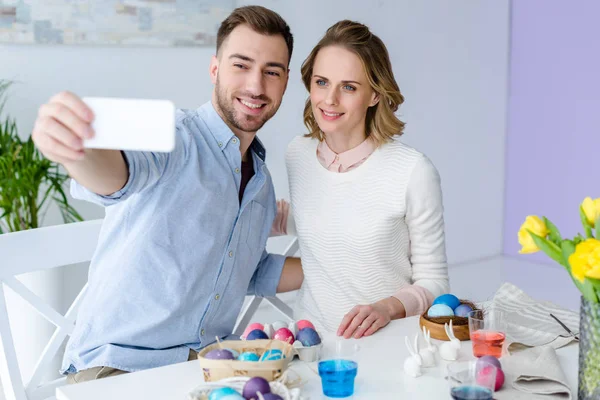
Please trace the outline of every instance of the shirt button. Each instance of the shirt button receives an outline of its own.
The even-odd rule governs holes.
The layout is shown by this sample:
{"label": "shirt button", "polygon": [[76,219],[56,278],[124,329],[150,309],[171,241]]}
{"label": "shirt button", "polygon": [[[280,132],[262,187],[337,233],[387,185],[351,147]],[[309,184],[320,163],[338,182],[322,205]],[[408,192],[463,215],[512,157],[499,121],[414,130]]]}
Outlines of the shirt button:
{"label": "shirt button", "polygon": [[238,140],[237,138],[233,138],[232,141],[234,144],[237,144]]}
{"label": "shirt button", "polygon": [[228,254],[231,259],[233,256],[233,251],[230,251]]}
{"label": "shirt button", "polygon": [[201,331],[201,335],[204,336],[205,335],[205,331],[203,328]]}
{"label": "shirt button", "polygon": [[222,145],[222,142],[218,142],[218,146],[221,147],[222,147],[223,143]]}
{"label": "shirt button", "polygon": [[220,295],[218,294],[215,295],[215,300],[219,300],[220,299]]}
{"label": "shirt button", "polygon": [[240,171],[240,169],[239,168],[235,168],[235,173],[239,173]]}

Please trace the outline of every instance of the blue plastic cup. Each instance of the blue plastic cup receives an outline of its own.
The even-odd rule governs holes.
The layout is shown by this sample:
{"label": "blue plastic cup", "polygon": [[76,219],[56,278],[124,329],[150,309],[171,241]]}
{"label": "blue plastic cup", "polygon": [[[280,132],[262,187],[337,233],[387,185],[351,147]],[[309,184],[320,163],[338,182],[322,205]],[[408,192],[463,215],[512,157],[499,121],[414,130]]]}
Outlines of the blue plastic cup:
{"label": "blue plastic cup", "polygon": [[318,365],[319,374],[321,378],[323,392],[325,396],[333,398],[343,398],[351,396],[354,394],[354,383],[358,367],[357,363],[354,361],[342,359],[334,359],[330,360],[320,361]]}
{"label": "blue plastic cup", "polygon": [[355,387],[355,380],[358,370],[357,354],[359,349],[357,344],[351,339],[340,339],[334,343],[332,347],[325,347],[323,360],[319,362],[318,367],[319,374],[321,378],[323,394],[328,397],[333,398],[345,398],[353,395]]}

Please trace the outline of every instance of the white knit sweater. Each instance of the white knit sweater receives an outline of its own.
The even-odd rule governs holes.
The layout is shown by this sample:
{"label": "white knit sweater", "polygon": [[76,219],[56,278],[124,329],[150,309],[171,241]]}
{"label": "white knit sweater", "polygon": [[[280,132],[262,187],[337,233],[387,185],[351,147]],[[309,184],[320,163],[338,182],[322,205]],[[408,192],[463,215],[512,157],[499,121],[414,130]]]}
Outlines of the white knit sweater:
{"label": "white knit sweater", "polygon": [[450,291],[446,261],[442,198],[440,180],[437,170],[423,154],[396,140],[381,146],[358,168],[344,173],[336,173],[327,170],[319,163],[316,154],[318,140],[299,136],[289,145],[286,157],[294,224],[298,236],[305,278],[295,304],[295,319],[310,319],[321,329],[336,331],[344,315],[356,305],[370,304],[393,295],[412,285],[418,285],[429,290],[434,297]]}

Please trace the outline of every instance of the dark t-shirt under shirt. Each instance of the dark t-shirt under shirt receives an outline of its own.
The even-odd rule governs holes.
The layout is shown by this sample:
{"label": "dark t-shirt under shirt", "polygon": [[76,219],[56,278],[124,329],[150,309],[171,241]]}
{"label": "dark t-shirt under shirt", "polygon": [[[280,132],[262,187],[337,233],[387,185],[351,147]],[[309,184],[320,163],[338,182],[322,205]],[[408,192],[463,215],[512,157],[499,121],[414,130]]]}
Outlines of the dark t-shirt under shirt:
{"label": "dark t-shirt under shirt", "polygon": [[241,181],[239,195],[239,201],[241,205],[241,203],[245,189],[248,183],[254,175],[253,162],[251,155],[248,161],[242,161],[241,170]]}

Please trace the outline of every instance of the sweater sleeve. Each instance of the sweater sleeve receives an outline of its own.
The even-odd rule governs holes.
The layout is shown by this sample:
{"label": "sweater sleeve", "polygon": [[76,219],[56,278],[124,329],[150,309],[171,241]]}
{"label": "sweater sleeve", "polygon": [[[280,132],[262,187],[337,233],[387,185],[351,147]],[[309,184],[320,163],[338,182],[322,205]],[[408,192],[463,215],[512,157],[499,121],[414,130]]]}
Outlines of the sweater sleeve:
{"label": "sweater sleeve", "polygon": [[410,258],[412,266],[412,286],[400,289],[394,296],[403,303],[406,311],[406,316],[419,315],[426,311],[431,305],[435,297],[450,291],[446,253],[441,184],[440,177],[437,170],[430,160],[423,156],[415,165],[411,173],[406,195],[406,223],[408,227],[410,243]]}

